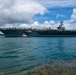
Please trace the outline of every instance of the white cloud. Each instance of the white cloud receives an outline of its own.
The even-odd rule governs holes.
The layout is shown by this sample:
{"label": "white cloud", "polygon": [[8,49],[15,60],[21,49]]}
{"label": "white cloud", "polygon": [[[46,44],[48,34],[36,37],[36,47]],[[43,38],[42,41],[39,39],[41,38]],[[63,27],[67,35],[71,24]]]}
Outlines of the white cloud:
{"label": "white cloud", "polygon": [[55,21],[51,20],[48,22],[52,25],[56,24],[55,23]]}
{"label": "white cloud", "polygon": [[23,23],[22,25],[21,23],[19,27],[22,28],[31,28],[31,25],[25,24]]}
{"label": "white cloud", "polygon": [[76,30],[76,9],[74,7],[72,14],[70,18],[70,20],[68,20],[64,21],[64,26],[68,29],[72,29]]}
{"label": "white cloud", "polygon": [[64,15],[58,14],[57,14],[56,18],[62,17],[66,17]]}
{"label": "white cloud", "polygon": [[57,7],[76,7],[76,0],[36,0],[38,1],[44,6],[48,8]]}
{"label": "white cloud", "polygon": [[[46,21],[42,24],[38,23],[40,22],[34,21],[33,22],[32,17],[37,14],[39,14],[43,15],[47,10],[45,7],[51,8],[54,7],[76,7],[76,0],[66,0],[68,1],[64,0],[65,1],[59,0],[0,0],[0,11],[1,9],[0,14],[0,25],[3,25],[5,27],[13,27],[12,23],[13,24],[15,25],[15,23],[20,23],[20,26],[18,27],[22,27],[25,28],[23,27],[30,28],[30,27],[37,28],[55,28],[55,30],[57,26],[58,28],[59,22],[57,24],[56,22],[52,20],[50,21]],[[72,22],[76,21],[76,9],[73,9],[73,12],[71,16],[70,20],[68,20],[64,21],[64,25],[66,28],[67,29],[74,29],[76,28],[75,24],[72,24]],[[58,14],[57,13],[57,18],[60,17],[65,17],[64,15]],[[42,6],[43,4],[44,6],[44,7]]]}
{"label": "white cloud", "polygon": [[42,29],[51,28],[56,29],[57,25],[56,25],[55,21],[51,20],[52,21],[46,21],[42,24],[38,23],[40,22],[35,21],[31,24],[30,25],[28,24],[21,24],[20,27],[23,28],[31,28]]}
{"label": "white cloud", "polygon": [[35,14],[39,14],[43,15],[46,11],[46,8],[44,7],[36,1],[34,0],[0,0],[0,25],[8,24],[19,23],[31,23],[33,21],[32,18]]}
{"label": "white cloud", "polygon": [[0,27],[1,28],[11,28],[15,27],[11,24],[5,24],[1,26]]}
{"label": "white cloud", "polygon": [[[42,24],[38,23],[40,22],[35,21],[35,22],[29,25],[30,24],[21,24],[20,27],[23,28],[29,28],[42,29],[47,29],[45,28],[49,29],[49,28],[53,29],[57,29],[57,28],[60,24],[60,22],[57,22],[53,21],[56,23],[52,24],[51,25],[50,21],[46,21]],[[65,29],[70,30],[76,30],[76,24],[72,24],[69,20],[67,20],[63,22],[63,27],[64,25]]]}
{"label": "white cloud", "polygon": [[70,18],[70,20],[68,20],[64,21],[64,26],[68,29],[72,29],[76,30],[76,9],[74,7],[72,14]]}
{"label": "white cloud", "polygon": [[[60,24],[60,22],[56,22],[52,20],[48,21],[46,21],[42,24],[38,23],[40,22],[34,21],[34,23],[30,24],[30,27],[35,28],[43,29],[44,28],[49,28],[56,29]],[[65,25],[62,25],[66,28],[64,29],[72,30],[72,29],[76,30],[76,9],[73,9],[72,15],[71,16],[69,20],[66,20],[62,23]],[[59,14],[58,17],[60,16],[63,17],[65,16]],[[27,27],[26,24],[25,26]]]}
{"label": "white cloud", "polygon": [[73,12],[71,16],[71,19],[76,20],[76,9],[73,9]]}

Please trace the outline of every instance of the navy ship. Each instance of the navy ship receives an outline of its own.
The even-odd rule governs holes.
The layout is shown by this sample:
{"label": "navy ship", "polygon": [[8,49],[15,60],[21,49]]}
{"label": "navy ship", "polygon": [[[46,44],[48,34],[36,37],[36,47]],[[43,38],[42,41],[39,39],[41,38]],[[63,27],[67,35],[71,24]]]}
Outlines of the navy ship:
{"label": "navy ship", "polygon": [[23,33],[24,29],[14,28],[0,28],[0,31],[5,34],[3,35],[6,37],[22,37],[23,35]]}
{"label": "navy ship", "polygon": [[0,31],[3,32],[5,37],[24,37],[22,36],[26,37],[24,36],[31,37],[50,37],[54,36],[52,37],[57,36],[55,37],[62,36],[76,36],[76,30],[66,30],[64,26],[63,28],[63,22],[61,22],[58,28],[57,26],[57,29],[50,29],[52,28],[46,29],[40,29],[42,30],[38,29],[31,29],[33,28],[29,29],[17,28],[0,28]]}
{"label": "navy ship", "polygon": [[63,22],[61,22],[58,28],[57,26],[57,29],[49,29],[51,28],[47,29],[39,30],[40,29],[35,29],[26,31],[25,34],[29,37],[49,37],[53,36],[54,38],[54,36],[58,37],[59,35],[59,37],[64,36],[76,36],[76,30],[66,30],[64,26],[63,28]]}

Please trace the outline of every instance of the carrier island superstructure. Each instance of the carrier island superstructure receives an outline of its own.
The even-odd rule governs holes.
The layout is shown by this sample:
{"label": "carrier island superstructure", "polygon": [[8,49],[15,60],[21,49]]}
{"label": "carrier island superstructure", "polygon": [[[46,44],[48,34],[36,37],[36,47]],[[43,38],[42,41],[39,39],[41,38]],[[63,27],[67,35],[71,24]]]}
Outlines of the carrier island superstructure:
{"label": "carrier island superstructure", "polygon": [[66,30],[64,26],[63,28],[63,22],[61,22],[59,26],[58,25],[57,29],[50,29],[52,28],[46,29],[35,29],[29,28],[31,29],[19,28],[0,28],[0,31],[3,32],[5,37],[24,37],[22,36],[31,37],[49,37],[54,36],[52,37],[57,36],[55,37],[62,36],[76,36],[76,30]]}

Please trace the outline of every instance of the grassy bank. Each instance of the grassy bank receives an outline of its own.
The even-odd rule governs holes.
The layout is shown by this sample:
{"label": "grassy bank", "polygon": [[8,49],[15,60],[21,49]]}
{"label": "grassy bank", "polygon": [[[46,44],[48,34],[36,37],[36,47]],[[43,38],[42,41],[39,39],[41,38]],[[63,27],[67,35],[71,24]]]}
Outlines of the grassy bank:
{"label": "grassy bank", "polygon": [[42,65],[34,68],[26,72],[26,71],[16,73],[10,74],[6,74],[9,75],[76,75],[76,64],[75,66],[76,61],[65,63],[67,62],[56,61],[58,62],[55,62],[47,64]]}
{"label": "grassy bank", "polygon": [[35,70],[35,69],[31,71],[30,71],[23,75],[76,75],[76,68],[69,67],[62,69],[56,67],[55,69],[55,67],[53,68],[48,65],[46,65],[40,68]]}

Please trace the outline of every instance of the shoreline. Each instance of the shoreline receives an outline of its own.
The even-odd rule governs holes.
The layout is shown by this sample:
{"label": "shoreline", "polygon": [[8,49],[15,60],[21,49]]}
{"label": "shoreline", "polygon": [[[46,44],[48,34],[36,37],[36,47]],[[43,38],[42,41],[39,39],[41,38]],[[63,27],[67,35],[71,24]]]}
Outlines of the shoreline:
{"label": "shoreline", "polygon": [[57,61],[53,62],[55,61],[45,64],[43,64],[39,66],[35,67],[30,70],[20,72],[16,73],[11,73],[13,74],[9,73],[5,75],[76,75],[76,63],[75,65],[76,61],[76,60],[72,60],[70,61],[64,61],[66,62],[62,61]]}

